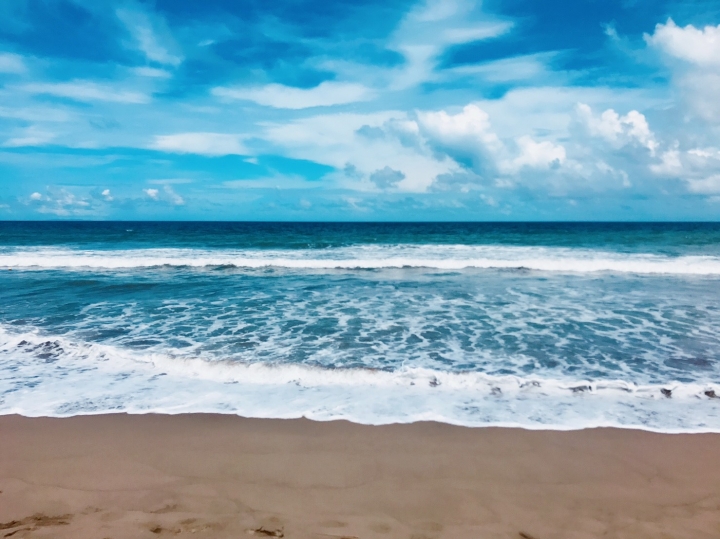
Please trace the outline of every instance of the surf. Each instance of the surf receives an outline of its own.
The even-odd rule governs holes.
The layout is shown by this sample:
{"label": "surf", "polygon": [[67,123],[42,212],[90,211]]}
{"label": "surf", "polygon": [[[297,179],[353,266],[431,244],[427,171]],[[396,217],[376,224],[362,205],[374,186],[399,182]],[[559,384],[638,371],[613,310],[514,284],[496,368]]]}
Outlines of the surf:
{"label": "surf", "polygon": [[0,253],[0,268],[27,270],[91,270],[139,269],[167,267],[260,269],[271,268],[298,270],[378,270],[382,269],[481,270],[524,270],[560,273],[593,273],[604,272],[638,274],[720,276],[720,256],[671,256],[648,253],[622,253],[598,250],[540,247],[480,246],[458,245],[445,246],[431,245],[395,245],[391,246],[363,245],[344,248],[289,250],[226,250],[178,249],[87,250],[55,249],[7,249]]}

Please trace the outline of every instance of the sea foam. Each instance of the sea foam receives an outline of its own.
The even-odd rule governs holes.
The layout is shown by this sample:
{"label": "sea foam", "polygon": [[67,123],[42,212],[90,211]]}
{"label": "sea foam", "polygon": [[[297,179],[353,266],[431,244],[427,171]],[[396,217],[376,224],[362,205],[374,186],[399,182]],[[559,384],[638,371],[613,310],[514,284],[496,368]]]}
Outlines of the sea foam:
{"label": "sea foam", "polygon": [[447,372],[423,368],[404,367],[394,370],[326,368],[287,364],[243,363],[228,360],[206,360],[126,349],[101,344],[70,340],[60,335],[45,335],[35,330],[19,332],[0,327],[0,413],[52,416],[115,412],[143,413],[218,412],[253,417],[307,417],[320,420],[346,419],[361,423],[378,424],[432,420],[467,426],[513,426],[534,429],[572,429],[605,426],[630,427],[665,432],[720,432],[720,384],[670,382],[663,384],[638,385],[621,380],[549,379],[541,377],[496,376],[470,372]]}

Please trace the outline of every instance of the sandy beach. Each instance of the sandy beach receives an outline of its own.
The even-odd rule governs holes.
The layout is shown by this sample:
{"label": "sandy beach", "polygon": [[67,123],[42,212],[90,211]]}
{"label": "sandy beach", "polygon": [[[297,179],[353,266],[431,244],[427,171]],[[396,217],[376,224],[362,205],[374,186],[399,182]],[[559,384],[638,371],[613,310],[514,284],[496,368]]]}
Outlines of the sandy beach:
{"label": "sandy beach", "polygon": [[473,429],[434,423],[382,426],[363,426],[341,421],[324,423],[305,420],[263,420],[217,415],[129,415],[119,414],[58,419],[0,416],[0,536],[72,538],[210,537],[367,538],[404,537],[409,539],[460,538],[717,538],[720,534],[720,435],[664,435],[632,430],[600,429],[567,432],[488,428]]}

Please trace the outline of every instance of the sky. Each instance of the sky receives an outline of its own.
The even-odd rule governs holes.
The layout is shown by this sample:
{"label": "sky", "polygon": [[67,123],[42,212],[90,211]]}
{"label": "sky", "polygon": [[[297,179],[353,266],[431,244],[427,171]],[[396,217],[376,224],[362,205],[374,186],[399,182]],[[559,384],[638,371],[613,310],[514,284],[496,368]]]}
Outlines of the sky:
{"label": "sky", "polygon": [[387,221],[720,220],[720,0],[426,0],[143,0],[3,0],[0,4],[0,219]]}

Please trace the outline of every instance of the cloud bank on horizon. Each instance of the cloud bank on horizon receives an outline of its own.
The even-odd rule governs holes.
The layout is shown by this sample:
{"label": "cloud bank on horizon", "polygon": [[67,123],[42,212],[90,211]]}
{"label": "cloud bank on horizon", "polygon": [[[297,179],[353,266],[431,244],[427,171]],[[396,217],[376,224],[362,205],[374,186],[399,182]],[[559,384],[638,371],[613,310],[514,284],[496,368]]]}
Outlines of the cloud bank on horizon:
{"label": "cloud bank on horizon", "polygon": [[0,4],[0,219],[88,218],[95,219],[381,220],[656,220],[720,220],[720,0],[547,0],[429,0],[425,1],[213,0],[9,0]]}

